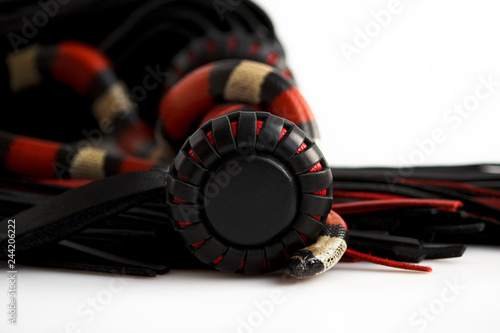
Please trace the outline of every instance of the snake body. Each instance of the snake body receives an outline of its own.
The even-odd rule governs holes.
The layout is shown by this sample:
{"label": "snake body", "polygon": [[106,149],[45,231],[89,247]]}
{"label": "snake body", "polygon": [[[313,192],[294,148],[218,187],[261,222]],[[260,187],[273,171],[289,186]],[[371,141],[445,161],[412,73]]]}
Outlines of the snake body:
{"label": "snake body", "polygon": [[196,69],[187,75],[171,88],[167,92],[160,103],[159,112],[163,133],[168,140],[179,146],[189,133],[191,126],[208,111],[225,103],[241,103],[254,105],[273,114],[292,121],[315,141],[319,139],[317,127],[313,113],[296,86],[277,69],[272,66],[259,62],[247,60],[228,59],[213,62]]}
{"label": "snake body", "polygon": [[[141,174],[169,174],[155,186],[166,194],[160,206],[148,205],[110,223],[113,229],[85,231],[89,246],[80,252],[96,256],[94,245],[110,246],[109,237],[124,247],[120,249],[112,247],[126,256],[137,256],[128,252],[129,244],[138,240],[137,235],[170,248],[166,251],[142,252],[143,257],[163,263],[165,253],[180,267],[194,267],[190,261],[193,253],[201,263],[222,271],[255,274],[283,269],[291,277],[302,279],[323,273],[334,266],[344,256],[406,269],[425,270],[429,268],[397,263],[347,248],[347,225],[333,209],[350,218],[350,246],[371,253],[378,241],[379,255],[386,256],[387,243],[409,244],[412,248],[404,253],[388,253],[398,260],[407,260],[407,252],[418,258],[427,247],[390,236],[370,235],[368,244],[356,229],[356,217],[363,223],[368,216],[371,229],[375,218],[387,229],[385,215],[367,216],[373,209],[414,207],[405,197],[433,198],[436,193],[408,188],[396,193],[382,176],[377,185],[374,177],[348,171],[343,183],[336,174],[336,196],[364,201],[333,206],[332,173],[319,148],[319,135],[314,115],[296,85],[285,60],[285,55],[267,15],[249,0],[214,16],[213,1],[139,1],[129,7],[116,1],[109,9],[103,2],[72,3],[73,9],[57,14],[62,20],[53,20],[20,49],[16,44],[0,66],[0,90],[19,102],[23,101],[24,90],[38,86],[50,86],[50,80],[65,85],[82,97],[72,96],[53,109],[68,114],[66,107],[74,102],[80,112],[88,107],[100,129],[107,146],[83,141],[69,143],[81,124],[66,124],[68,135],[51,136],[39,131],[44,138],[61,138],[62,143],[0,131],[0,171],[5,179],[20,181],[29,188],[47,184],[68,187],[92,186],[78,189],[85,193],[83,199],[61,200],[70,213],[79,216],[82,229],[90,220],[100,218],[82,213],[73,202],[88,203],[88,195],[123,194],[115,188],[95,189],[125,178],[123,188],[134,193],[131,200],[140,195],[141,179],[149,186],[147,178],[141,178],[133,185],[125,181],[137,171]],[[214,169],[242,155],[254,153],[262,163],[267,159],[275,163],[245,178],[251,182],[277,165],[294,185],[282,192],[295,193],[256,218],[248,201],[256,197],[259,209],[275,198],[286,197],[270,190],[268,178],[252,191],[248,183],[238,186],[238,192],[251,193],[241,201],[231,196],[221,204],[223,213],[240,204],[240,219],[222,216],[222,228],[233,226],[239,221],[255,231],[257,223],[264,221],[256,236],[265,235],[267,222],[279,227],[280,218],[288,222],[263,241],[252,239],[243,231],[244,241],[223,243],[217,239],[218,234],[199,222],[208,216],[202,198]],[[24,115],[42,114],[39,110],[40,99],[47,93],[56,102],[62,94],[54,84],[56,94],[42,88],[35,95],[13,126],[26,135]],[[19,23],[34,9],[21,3],[18,11],[12,11],[6,18],[18,16]],[[56,267],[75,267],[74,257],[60,258],[59,250],[54,257]],[[29,201],[30,196],[8,195],[1,200],[11,214],[10,200]],[[492,212],[491,207],[473,201],[474,216]],[[444,257],[459,253],[440,247],[431,249],[431,256]],[[93,265],[81,265],[79,269],[109,271],[107,265],[89,260]],[[185,256],[170,231],[181,237],[190,252]],[[100,29],[83,29],[81,19],[98,24]],[[285,214],[271,215],[278,208],[290,208],[292,219]],[[179,213],[182,205],[192,208],[194,213],[186,217]],[[175,226],[160,234],[152,232],[170,223]],[[55,114],[50,113],[40,125],[49,125]],[[118,212],[122,200],[116,199],[111,206]],[[137,271],[137,265],[128,261],[129,271]],[[379,199],[403,200],[394,205]],[[489,240],[495,228],[485,228]],[[116,255],[106,255],[106,260],[116,261]],[[15,25],[5,24],[6,30],[16,30]],[[49,227],[54,222],[49,215],[45,221]],[[83,41],[63,40],[70,35]],[[130,223],[141,233],[130,232]],[[31,217],[35,223],[39,222],[38,213]],[[452,226],[440,227],[446,234]],[[44,206],[37,206],[35,212],[44,211]],[[133,94],[144,90],[142,98]],[[34,124],[34,130],[47,127]],[[275,197],[262,199],[265,193]],[[446,198],[449,192],[438,193]],[[102,211],[112,211],[97,205]],[[482,227],[477,222],[474,231]],[[423,232],[419,223],[417,233]],[[61,221],[68,217],[61,213]]]}
{"label": "snake body", "polygon": [[[7,171],[29,177],[98,179],[115,174],[139,170],[148,170],[158,165],[155,160],[141,158],[151,145],[151,136],[140,125],[140,121],[126,88],[116,77],[107,58],[96,49],[81,43],[67,41],[54,46],[31,46],[16,54],[10,54],[7,62],[12,93],[40,83],[42,79],[55,79],[70,86],[81,95],[90,97],[93,101],[92,108],[98,121],[109,117],[120,129],[118,135],[114,134],[115,141],[123,143],[125,155],[112,154],[95,147],[75,146],[0,132],[1,147],[0,158]],[[277,142],[288,135],[294,135],[293,139],[285,140],[295,145],[296,154],[308,155],[315,163],[298,167],[304,173],[320,173],[328,169],[327,162],[308,147],[307,140],[320,140],[314,116],[306,101],[297,88],[284,64],[282,51],[276,51],[276,46],[258,45],[254,43],[240,44],[249,49],[242,51],[234,45],[234,38],[228,37],[218,44],[226,45],[225,53],[231,52],[232,46],[240,59],[223,59],[227,54],[209,57],[203,61],[201,56],[192,56],[194,50],[200,49],[200,45],[212,45],[197,41],[186,50],[195,64],[183,64],[179,57],[173,63],[173,71],[179,75],[173,78],[159,106],[160,137],[177,149],[190,133],[194,123],[199,125],[211,119],[243,108],[247,110],[266,111],[295,123],[303,132],[288,133],[284,128]],[[347,229],[341,218],[333,212],[308,216],[324,226],[318,239],[311,245],[312,240],[298,238],[292,250],[301,244],[309,245],[290,257],[287,273],[295,278],[304,278],[324,272],[333,266],[342,256],[346,247],[345,241]],[[311,188],[310,195],[331,199],[331,189]],[[54,165],[64,166],[67,172],[59,174]],[[198,164],[196,155],[191,151],[189,155]],[[257,137],[262,125],[261,121],[256,128]],[[207,133],[209,141],[214,145],[214,139]],[[238,127],[232,124],[234,136]],[[131,144],[131,137],[140,141]],[[253,53],[254,60],[246,60]],[[180,68],[188,73],[182,76]],[[218,57],[223,60],[210,61]]]}
{"label": "snake body", "polygon": [[139,116],[126,84],[117,77],[113,69],[111,60],[104,54],[94,47],[85,43],[76,41],[63,41],[53,45],[42,45],[34,44],[15,52],[9,53],[6,58],[6,62],[10,91],[15,94],[36,86],[51,80],[59,82],[71,88],[77,93],[91,101],[91,112],[103,133],[110,133],[110,137],[118,149],[124,153],[141,157],[153,157],[154,151],[154,143],[153,130]]}

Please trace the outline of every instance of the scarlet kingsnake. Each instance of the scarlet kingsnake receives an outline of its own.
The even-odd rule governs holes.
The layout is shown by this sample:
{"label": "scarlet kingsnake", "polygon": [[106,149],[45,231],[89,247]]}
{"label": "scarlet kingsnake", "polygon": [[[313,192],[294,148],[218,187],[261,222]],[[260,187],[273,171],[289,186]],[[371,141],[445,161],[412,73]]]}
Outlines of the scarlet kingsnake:
{"label": "scarlet kingsnake", "polygon": [[[312,112],[284,69],[286,77],[279,71],[268,65],[246,60],[221,60],[203,66],[191,72],[170,88],[160,104],[160,115],[163,133],[175,148],[180,147],[178,143],[189,133],[189,129],[202,114],[222,114],[232,110],[236,103],[251,104],[254,111],[264,109],[293,121],[315,140],[318,135]],[[132,102],[124,86],[115,76],[106,57],[90,46],[76,42],[67,41],[52,47],[32,46],[22,50],[19,54],[9,54],[7,63],[9,68],[11,90],[15,92],[39,83],[45,74],[70,86],[82,95],[86,95],[93,99],[92,108],[97,121],[101,123],[107,119],[120,128],[115,138],[124,151],[137,155],[145,145],[151,150],[147,127],[142,124],[136,113]],[[154,162],[131,157],[122,157],[109,154],[102,150],[91,147],[79,147],[16,136],[4,133],[1,138],[6,149],[1,155],[7,171],[30,177],[62,177],[96,179],[114,174],[139,170],[148,170],[155,166]],[[276,52],[270,47],[261,49],[260,44],[248,43],[248,51],[243,54],[236,38],[228,37],[224,47],[225,54],[233,52],[243,58],[266,59],[267,63],[283,65],[282,52]],[[216,51],[216,44],[209,41],[206,45],[208,54],[214,57],[223,57]],[[199,56],[194,55],[195,44],[187,52],[193,62],[203,63]],[[306,142],[298,142],[297,153],[308,154]],[[310,172],[320,171],[323,167],[320,161],[315,161]],[[257,138],[264,121],[258,121],[256,133]],[[132,135],[141,142],[131,142],[126,138]],[[283,127],[279,140],[286,136],[287,130]],[[326,189],[322,189],[317,194],[326,196]],[[200,162],[191,149],[190,156]],[[178,66],[173,72],[180,76]],[[220,102],[234,105],[226,105],[220,106]]]}
{"label": "scarlet kingsnake", "polygon": [[[44,40],[5,54],[6,89],[15,96],[31,87],[57,81],[70,87],[86,101],[104,138],[100,143],[90,145],[84,142],[62,143],[0,131],[0,160],[5,176],[4,187],[14,186],[21,199],[17,203],[26,209],[42,202],[26,193],[40,186],[46,191],[62,192],[51,187],[77,187],[76,193],[87,193],[84,184],[92,180],[135,171],[162,170],[170,164],[169,174],[151,178],[167,181],[166,189],[147,189],[167,193],[168,217],[152,202],[130,201],[140,206],[109,221],[107,213],[102,213],[111,230],[118,229],[108,237],[119,244],[125,244],[119,231],[144,218],[155,225],[159,216],[169,219],[190,249],[203,263],[224,271],[251,273],[272,271],[283,267],[285,258],[289,260],[286,272],[293,277],[302,278],[319,274],[332,267],[344,254],[351,259],[360,259],[396,267],[425,271],[429,268],[392,261],[460,256],[465,248],[461,245],[434,246],[416,240],[455,242],[468,232],[475,235],[465,240],[498,244],[499,193],[493,185],[478,186],[468,183],[477,180],[497,180],[482,172],[479,167],[422,169],[413,175],[413,179],[392,178],[389,184],[385,176],[392,170],[351,170],[335,169],[335,186],[331,188],[331,172],[318,147],[319,134],[313,113],[298,90],[286,65],[283,50],[266,15],[255,4],[245,2],[227,14],[227,21],[218,22],[206,12],[207,2],[199,1],[165,3],[150,3],[137,7],[139,14],[132,14],[123,8],[128,20],[105,39],[91,38],[86,42],[68,40],[49,43]],[[199,222],[208,219],[209,212],[200,191],[214,178],[213,169],[244,153],[241,144],[246,142],[256,156],[268,158],[292,178],[299,197],[293,199],[297,206],[286,224],[287,229],[272,231],[263,249],[220,243],[222,236]],[[134,93],[133,76],[124,71],[143,53],[153,60],[155,51],[166,59],[160,59],[165,72],[161,75],[148,71],[150,78],[162,81],[161,100],[152,102],[158,107],[148,125],[138,111],[148,105],[132,97]],[[70,234],[49,236],[51,242],[71,236],[90,246],[85,247],[70,245],[66,240],[61,246],[122,263],[136,274],[143,267],[139,263],[113,257],[91,249],[97,239],[107,239],[96,230],[76,235],[77,227]],[[148,37],[163,30],[170,32],[176,47],[166,50],[148,44]],[[176,19],[140,35],[164,9],[172,10],[165,15]],[[51,265],[75,268],[71,258],[62,257],[60,261]],[[144,77],[142,89],[154,91],[158,88]],[[187,207],[195,212],[190,219],[184,218],[180,212]],[[423,215],[427,219],[423,226],[401,221],[418,221]],[[87,270],[106,270],[103,266],[93,263]],[[165,271],[162,267],[144,265],[155,272]],[[17,199],[6,194],[4,200],[7,205]],[[69,191],[58,198],[63,202],[72,196]],[[192,265],[184,256],[179,267]],[[5,208],[4,217],[19,213]],[[347,225],[340,215],[348,220],[350,237],[347,241]],[[370,231],[375,229],[390,231],[390,235]],[[160,228],[161,238],[172,235]],[[31,264],[44,261],[34,255]],[[123,257],[133,256],[122,248]],[[84,217],[81,221],[81,229],[87,225]],[[117,71],[113,69],[113,61],[117,62]]]}

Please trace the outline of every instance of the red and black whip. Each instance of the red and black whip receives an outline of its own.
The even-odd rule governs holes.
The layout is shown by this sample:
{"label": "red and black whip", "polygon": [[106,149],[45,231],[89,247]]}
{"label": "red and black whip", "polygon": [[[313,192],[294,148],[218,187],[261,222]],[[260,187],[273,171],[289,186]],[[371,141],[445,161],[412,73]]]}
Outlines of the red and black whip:
{"label": "red and black whip", "polygon": [[[1,186],[0,191],[1,260],[6,260],[7,219],[17,219],[17,250],[21,252],[23,264],[151,276],[172,268],[187,267],[214,268],[222,271],[255,274],[284,269],[289,275],[300,278],[321,274],[341,259],[363,260],[395,267],[426,271],[430,268],[409,264],[426,259],[456,257],[463,253],[465,244],[500,244],[500,196],[498,175],[487,171],[487,166],[434,167],[416,168],[410,178],[393,176],[399,174],[392,169],[331,169],[318,146],[319,135],[313,113],[297,88],[269,19],[255,4],[246,1],[219,16],[211,1],[103,1],[98,4],[83,0],[72,2],[46,27],[26,43],[8,38],[1,74],[0,88],[16,111],[3,116],[0,137]],[[1,34],[7,37],[17,29],[13,16],[30,14],[36,8],[20,3],[2,25]],[[100,31],[82,28],[82,21],[102,24]]]}

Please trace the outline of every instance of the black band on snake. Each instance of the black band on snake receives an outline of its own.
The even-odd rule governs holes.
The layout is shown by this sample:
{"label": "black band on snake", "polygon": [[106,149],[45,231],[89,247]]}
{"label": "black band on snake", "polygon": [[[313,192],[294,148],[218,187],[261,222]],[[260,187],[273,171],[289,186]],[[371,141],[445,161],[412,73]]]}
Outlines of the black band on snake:
{"label": "black band on snake", "polygon": [[[25,41],[16,20],[37,9],[26,3],[4,5],[11,15],[0,18],[3,41],[0,89],[11,109],[2,116],[0,135],[0,261],[9,259],[7,221],[16,218],[19,264],[149,276],[166,273],[170,268],[207,268],[232,273],[257,274],[283,270],[290,277],[301,279],[321,274],[340,262],[361,260],[414,271],[430,271],[429,267],[411,264],[426,259],[460,257],[468,244],[500,244],[500,201],[499,176],[482,165],[416,168],[410,177],[401,177],[390,168],[352,169],[330,168],[320,149],[318,128],[312,111],[299,90],[286,63],[285,54],[266,13],[248,0],[227,11],[214,10],[212,1],[79,1],[71,2],[33,38]],[[84,9],[84,20],[103,26],[100,31],[82,30],[78,12]]]}

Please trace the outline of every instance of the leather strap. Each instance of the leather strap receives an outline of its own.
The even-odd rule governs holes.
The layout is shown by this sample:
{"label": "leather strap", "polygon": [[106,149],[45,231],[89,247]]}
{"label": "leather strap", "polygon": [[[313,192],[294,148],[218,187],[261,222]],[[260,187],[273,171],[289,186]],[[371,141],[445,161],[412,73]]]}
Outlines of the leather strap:
{"label": "leather strap", "polygon": [[[93,223],[107,218],[151,199],[156,198],[165,194],[166,174],[164,170],[151,170],[134,172],[108,177],[68,191],[30,208],[10,218],[16,220],[16,252],[21,252],[61,240]],[[8,238],[6,233],[0,233],[0,260],[7,258],[7,244]],[[5,219],[0,222],[0,230],[6,232],[9,219]]]}

